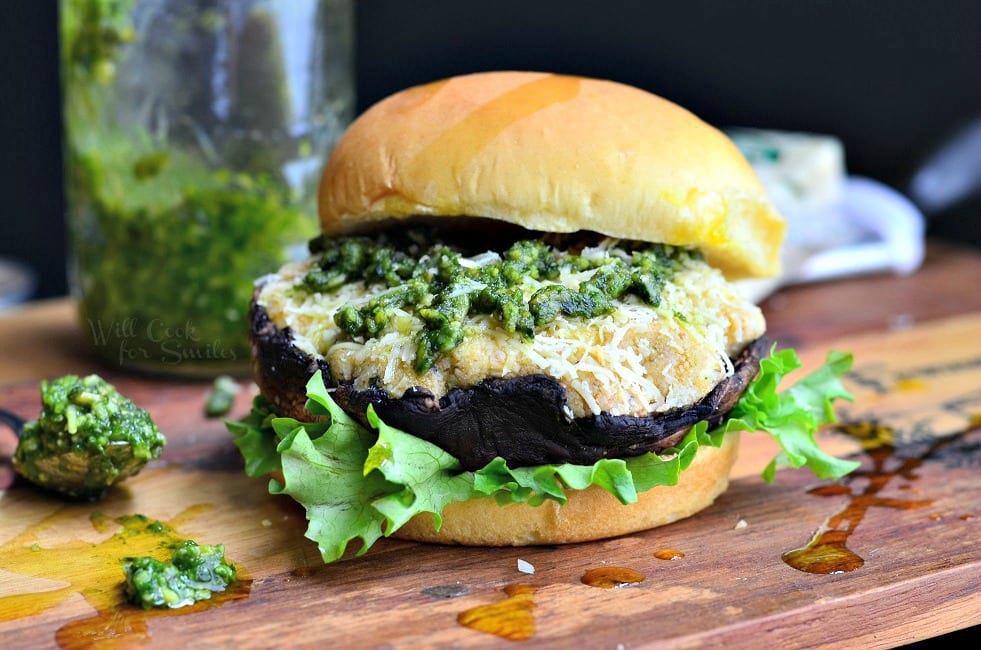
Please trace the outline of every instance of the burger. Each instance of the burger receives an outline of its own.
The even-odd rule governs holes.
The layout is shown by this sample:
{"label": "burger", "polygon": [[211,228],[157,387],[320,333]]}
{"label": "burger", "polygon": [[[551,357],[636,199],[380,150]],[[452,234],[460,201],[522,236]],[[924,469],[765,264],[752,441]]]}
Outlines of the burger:
{"label": "burger", "polygon": [[807,465],[821,477],[841,476],[855,465],[824,454],[815,443],[814,430],[833,418],[832,399],[849,396],[838,380],[851,363],[848,354],[830,353],[826,364],[787,391],[777,392],[783,376],[800,365],[793,351],[769,346],[763,313],[740,289],[738,280],[776,275],[785,227],[746,160],[727,137],[686,110],[646,91],[611,81],[533,72],[492,72],[455,77],[398,92],[371,107],[351,125],[332,152],[323,173],[318,199],[321,235],[310,242],[310,255],[257,280],[250,312],[252,372],[260,393],[248,418],[228,423],[252,476],[269,475],[271,492],[290,495],[307,509],[308,536],[318,543],[325,562],[338,559],[355,539],[362,553],[382,536],[465,545],[555,544],[599,539],[645,530],[687,517],[709,506],[727,487],[741,431],[767,431],[785,449],[772,464]]}

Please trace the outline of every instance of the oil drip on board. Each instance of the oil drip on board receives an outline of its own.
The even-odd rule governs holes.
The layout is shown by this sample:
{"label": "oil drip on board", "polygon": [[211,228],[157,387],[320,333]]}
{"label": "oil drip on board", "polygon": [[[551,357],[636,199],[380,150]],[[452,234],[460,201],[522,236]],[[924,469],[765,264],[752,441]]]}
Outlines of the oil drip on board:
{"label": "oil drip on board", "polygon": [[582,583],[592,587],[608,589],[615,589],[642,582],[646,578],[643,574],[635,570],[626,567],[608,566],[588,570],[581,578]]}
{"label": "oil drip on board", "polygon": [[533,612],[535,605],[533,597],[539,588],[533,585],[516,583],[505,586],[504,591],[507,596],[505,600],[472,608],[460,613],[457,618],[458,623],[466,627],[514,641],[528,640],[536,633]]}
{"label": "oil drip on board", "polygon": [[[838,482],[809,489],[808,494],[824,497],[849,497],[844,506],[826,519],[806,546],[783,553],[782,558],[789,566],[808,573],[825,574],[845,573],[861,568],[866,561],[846,545],[870,508],[884,507],[899,510],[911,510],[929,507],[933,500],[889,497],[881,494],[893,480],[899,478],[908,481],[898,488],[909,492],[922,464],[967,433],[981,426],[981,390],[977,377],[981,359],[969,358],[914,368],[892,368],[886,361],[874,361],[854,369],[848,377],[850,385],[856,387],[857,399],[853,405],[840,407],[838,430],[857,440],[869,458],[871,466],[861,468]],[[912,402],[917,402],[916,417],[910,415]],[[930,517],[936,521],[940,516],[935,514]]]}
{"label": "oil drip on board", "polygon": [[[811,489],[808,493],[819,496],[848,496],[849,500],[839,512],[831,516],[806,546],[783,554],[782,558],[790,566],[804,572],[822,574],[842,573],[855,570],[863,566],[864,560],[846,546],[848,539],[863,520],[868,510],[873,507],[885,507],[904,510],[928,507],[933,501],[921,499],[901,499],[878,496],[894,478],[901,477],[915,481],[914,470],[943,446],[950,443],[954,438],[943,438],[934,442],[922,456],[896,458],[894,446],[886,444],[867,450],[873,464],[870,469],[859,469],[847,478],[845,482],[821,486]],[[862,432],[877,431],[877,437],[892,439],[892,434],[887,428],[862,425]],[[866,479],[866,486],[857,492],[852,489],[851,484],[860,479]],[[842,429],[847,431],[850,426],[844,425]]]}
{"label": "oil drip on board", "polygon": [[655,558],[663,560],[675,560],[683,558],[685,554],[680,550],[672,548],[665,548],[655,551],[653,554]]}

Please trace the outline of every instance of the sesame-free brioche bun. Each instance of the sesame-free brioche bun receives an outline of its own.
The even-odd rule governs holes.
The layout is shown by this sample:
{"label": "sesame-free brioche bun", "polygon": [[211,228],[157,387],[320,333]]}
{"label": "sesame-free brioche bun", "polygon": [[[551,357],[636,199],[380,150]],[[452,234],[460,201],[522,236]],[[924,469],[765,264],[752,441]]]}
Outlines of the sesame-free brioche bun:
{"label": "sesame-free brioche bun", "polygon": [[323,233],[330,236],[369,230],[386,222],[414,217],[486,217],[545,232],[566,233],[586,230],[613,237],[697,248],[730,279],[776,275],[785,227],[747,161],[727,137],[686,110],[649,92],[611,81],[531,72],[488,72],[455,77],[398,92],[371,107],[351,125],[332,152],[322,178],[319,195],[320,220]]}
{"label": "sesame-free brioche bun", "polygon": [[520,504],[499,505],[491,498],[449,503],[443,508],[441,528],[436,531],[432,514],[419,514],[393,533],[394,537],[416,541],[477,546],[517,546],[582,542],[612,537],[650,529],[689,517],[709,506],[728,486],[728,476],[736,459],[739,435],[732,433],[725,436],[721,447],[701,446],[690,466],[681,473],[677,485],[655,487],[639,494],[636,503],[624,505],[603,489],[594,485],[582,491],[567,490],[568,501],[562,505],[550,500],[539,506]]}

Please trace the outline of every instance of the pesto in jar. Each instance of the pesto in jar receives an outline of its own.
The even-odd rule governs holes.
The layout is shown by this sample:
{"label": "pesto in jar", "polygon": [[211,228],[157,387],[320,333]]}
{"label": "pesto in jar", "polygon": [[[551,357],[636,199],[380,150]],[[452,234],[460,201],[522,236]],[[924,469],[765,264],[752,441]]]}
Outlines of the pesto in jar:
{"label": "pesto in jar", "polygon": [[98,498],[108,487],[138,473],[148,461],[158,458],[166,441],[147,411],[140,408],[96,374],[83,377],[68,375],[50,382],[44,381],[41,385],[42,410],[39,418],[25,423],[12,461],[17,472],[37,485],[71,498],[84,499]]}
{"label": "pesto in jar", "polygon": [[197,186],[179,186],[178,177],[190,173],[191,165],[181,169],[174,168],[154,178],[135,181],[121,195],[112,193],[118,179],[134,178],[118,165],[127,156],[124,150],[113,162],[98,155],[77,151],[73,160],[77,218],[73,226],[73,251],[80,292],[80,312],[83,327],[99,355],[113,366],[186,374],[236,372],[247,364],[249,354],[246,316],[255,278],[278,267],[288,259],[289,246],[298,233],[310,232],[310,218],[290,206],[283,191],[270,182],[239,175],[202,172]]}
{"label": "pesto in jar", "polygon": [[[95,350],[110,366],[168,374],[213,377],[223,373],[245,374],[248,364],[247,315],[254,279],[286,263],[316,230],[313,203],[321,157],[328,149],[327,143],[293,125],[283,50],[274,13],[257,6],[243,12],[235,24],[223,9],[203,9],[196,3],[151,3],[140,0],[62,0],[60,12],[66,170],[73,293],[79,298],[81,323]],[[232,40],[241,68],[228,68],[223,87],[214,86],[212,61],[227,38]],[[166,65],[178,59],[187,66]]]}

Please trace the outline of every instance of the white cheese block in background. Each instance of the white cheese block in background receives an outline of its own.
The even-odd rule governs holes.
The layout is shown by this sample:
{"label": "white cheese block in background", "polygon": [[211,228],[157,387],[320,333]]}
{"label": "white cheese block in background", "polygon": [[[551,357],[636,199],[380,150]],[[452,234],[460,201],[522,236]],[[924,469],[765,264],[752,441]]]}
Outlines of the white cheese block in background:
{"label": "white cheese block in background", "polygon": [[846,173],[844,146],[836,137],[815,134],[743,128],[730,130],[728,134],[753,167],[777,208],[786,214],[802,214],[825,209],[839,200]]}
{"label": "white cheese block in background", "polygon": [[924,251],[924,217],[910,200],[891,188],[874,180],[847,175],[844,145],[837,137],[821,134],[732,127],[726,132],[747,158],[775,205],[788,221],[788,232],[783,254],[783,271],[778,278],[740,283],[744,293],[758,302],[780,286],[876,272],[910,273],[921,265]]}

